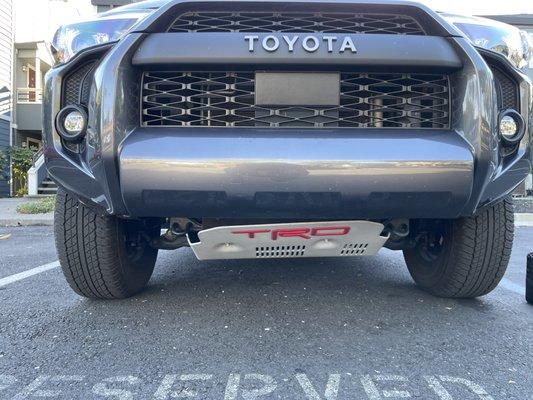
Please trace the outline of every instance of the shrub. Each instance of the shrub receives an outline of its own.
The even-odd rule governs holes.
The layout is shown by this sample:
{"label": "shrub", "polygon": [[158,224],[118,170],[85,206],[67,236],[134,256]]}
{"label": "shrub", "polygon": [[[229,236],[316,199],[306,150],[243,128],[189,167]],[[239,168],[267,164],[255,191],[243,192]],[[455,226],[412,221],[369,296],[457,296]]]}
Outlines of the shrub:
{"label": "shrub", "polygon": [[26,147],[20,147],[14,146],[9,149],[8,154],[11,160],[13,186],[15,189],[15,196],[24,196],[27,192],[27,171],[31,168],[33,157],[36,151]]}
{"label": "shrub", "polygon": [[17,212],[23,214],[36,214],[47,213],[53,211],[55,207],[55,196],[50,196],[36,201],[20,204],[17,208]]}

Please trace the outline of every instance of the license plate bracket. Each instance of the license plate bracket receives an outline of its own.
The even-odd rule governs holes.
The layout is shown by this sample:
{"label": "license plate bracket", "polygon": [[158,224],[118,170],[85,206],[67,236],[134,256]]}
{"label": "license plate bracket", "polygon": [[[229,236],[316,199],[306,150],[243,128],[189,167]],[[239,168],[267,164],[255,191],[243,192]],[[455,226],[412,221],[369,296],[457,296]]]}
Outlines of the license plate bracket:
{"label": "license plate bracket", "polygon": [[257,72],[255,75],[255,105],[260,106],[340,106],[340,73],[279,72]]}

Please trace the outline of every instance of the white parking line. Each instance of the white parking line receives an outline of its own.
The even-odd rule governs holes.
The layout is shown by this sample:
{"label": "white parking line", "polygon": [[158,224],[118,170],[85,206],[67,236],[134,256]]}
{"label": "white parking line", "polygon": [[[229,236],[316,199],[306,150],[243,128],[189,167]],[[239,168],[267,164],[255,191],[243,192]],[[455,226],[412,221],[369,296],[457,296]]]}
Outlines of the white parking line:
{"label": "white parking line", "polygon": [[503,279],[502,279],[499,285],[501,287],[505,289],[521,295],[525,295],[525,288],[520,285],[513,282],[505,278]]}
{"label": "white parking line", "polygon": [[27,278],[47,271],[55,268],[59,267],[59,260],[54,262],[50,263],[16,274],[0,279],[0,288],[6,286],[10,284]]}
{"label": "white parking line", "polygon": [[[23,272],[19,273],[0,279],[0,288],[16,282],[30,277],[50,270],[56,268],[60,266],[59,261],[55,261]],[[525,292],[525,288],[518,284],[514,283],[506,278],[503,278],[499,285],[502,288],[520,295],[524,295]]]}

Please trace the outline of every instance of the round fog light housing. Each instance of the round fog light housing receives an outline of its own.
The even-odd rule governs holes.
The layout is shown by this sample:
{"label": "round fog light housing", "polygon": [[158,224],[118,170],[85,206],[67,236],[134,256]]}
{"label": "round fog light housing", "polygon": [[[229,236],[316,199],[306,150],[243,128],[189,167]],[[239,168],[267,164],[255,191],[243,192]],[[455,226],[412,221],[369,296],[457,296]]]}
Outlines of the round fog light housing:
{"label": "round fog light housing", "polygon": [[518,132],[518,125],[514,119],[511,116],[507,115],[500,120],[500,133],[505,137],[509,139],[512,139]]}
{"label": "round fog light housing", "polygon": [[525,124],[522,116],[517,111],[513,110],[508,110],[501,113],[499,120],[499,133],[502,140],[505,144],[509,145],[513,145],[519,142],[523,138],[525,131]]}
{"label": "round fog light housing", "polygon": [[78,142],[82,140],[85,135],[87,126],[87,112],[80,106],[67,106],[58,113],[56,120],[56,127],[59,134],[64,140],[71,142]]}

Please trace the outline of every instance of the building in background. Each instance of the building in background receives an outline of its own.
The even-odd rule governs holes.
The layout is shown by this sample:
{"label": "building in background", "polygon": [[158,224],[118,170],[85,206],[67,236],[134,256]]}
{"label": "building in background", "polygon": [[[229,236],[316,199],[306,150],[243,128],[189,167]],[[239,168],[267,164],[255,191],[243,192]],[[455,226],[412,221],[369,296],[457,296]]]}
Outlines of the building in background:
{"label": "building in background", "polygon": [[[13,94],[12,79],[12,67],[13,51],[14,33],[13,10],[13,0],[2,0],[0,3],[0,151],[4,151],[8,149],[11,143],[11,139],[10,134],[12,118],[11,113],[11,108]],[[7,167],[5,171],[0,171],[0,197],[9,195],[9,172]]]}
{"label": "building in background", "polygon": [[[31,194],[49,194],[55,191],[55,184],[49,179],[43,166],[44,161],[39,152],[42,145],[42,90],[45,74],[53,65],[53,58],[49,47],[49,43],[55,31],[60,25],[69,23],[95,15],[96,9],[89,0],[0,0],[0,86],[7,86],[7,95],[0,94],[0,107],[2,116],[0,120],[0,149],[12,146],[29,147],[38,151],[32,168],[37,176],[37,184]],[[8,184],[8,180],[4,179],[0,181],[0,197],[8,196],[19,189]],[[8,36],[11,41],[6,43]],[[10,21],[5,20],[9,17]]]}
{"label": "building in background", "polygon": [[53,59],[48,45],[44,42],[28,42],[26,43],[15,43],[15,48],[13,64],[14,73],[13,74],[14,90],[12,119],[13,123],[13,129],[12,133],[13,137],[12,144],[18,146],[34,148],[38,150],[42,144],[42,131],[41,127],[42,111],[42,88],[44,81],[44,75],[53,65]]}
{"label": "building in background", "polygon": [[129,4],[137,1],[133,0],[91,0],[92,4],[97,7],[97,12],[104,12],[116,7]]}
{"label": "building in background", "polygon": [[39,42],[41,41],[50,42],[57,28],[62,25],[79,21],[96,14],[96,7],[91,4],[91,0],[12,0],[13,4],[15,23],[15,43]]}

